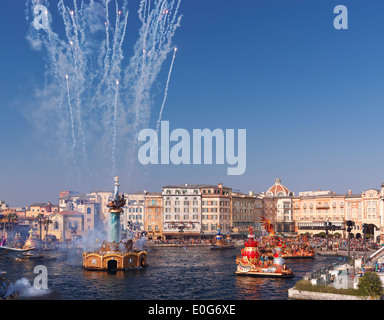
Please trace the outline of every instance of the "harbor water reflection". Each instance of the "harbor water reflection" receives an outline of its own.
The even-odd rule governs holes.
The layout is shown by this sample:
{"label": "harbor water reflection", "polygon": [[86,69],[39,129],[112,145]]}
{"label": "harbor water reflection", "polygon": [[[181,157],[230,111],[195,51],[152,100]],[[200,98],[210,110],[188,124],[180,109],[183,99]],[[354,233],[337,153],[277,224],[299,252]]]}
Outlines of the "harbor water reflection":
{"label": "harbor water reflection", "polygon": [[295,277],[290,279],[241,277],[235,275],[236,267],[235,260],[241,249],[237,248],[225,250],[211,250],[207,247],[191,247],[185,249],[181,247],[157,247],[149,249],[146,268],[138,270],[122,271],[112,274],[102,271],[88,271],[83,269],[81,252],[74,250],[46,251],[44,258],[22,261],[0,260],[0,270],[7,272],[7,278],[13,282],[22,278],[28,279],[32,284],[36,276],[33,272],[35,265],[43,265],[47,267],[49,293],[44,296],[30,298],[45,299],[85,300],[91,299],[114,300],[287,300],[289,289],[308,272],[312,272],[322,267],[344,261],[341,257],[316,255],[314,259],[294,259],[286,260],[286,265],[294,271]]}

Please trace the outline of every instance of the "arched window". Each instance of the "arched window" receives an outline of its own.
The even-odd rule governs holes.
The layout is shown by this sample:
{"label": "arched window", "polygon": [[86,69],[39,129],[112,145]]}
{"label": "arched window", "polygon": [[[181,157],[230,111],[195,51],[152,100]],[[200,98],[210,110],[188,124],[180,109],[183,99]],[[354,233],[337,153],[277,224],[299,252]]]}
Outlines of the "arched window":
{"label": "arched window", "polygon": [[54,228],[55,230],[59,230],[60,226],[58,221],[55,221],[54,224]]}
{"label": "arched window", "polygon": [[87,209],[87,214],[91,214],[92,212],[91,208],[89,206]]}

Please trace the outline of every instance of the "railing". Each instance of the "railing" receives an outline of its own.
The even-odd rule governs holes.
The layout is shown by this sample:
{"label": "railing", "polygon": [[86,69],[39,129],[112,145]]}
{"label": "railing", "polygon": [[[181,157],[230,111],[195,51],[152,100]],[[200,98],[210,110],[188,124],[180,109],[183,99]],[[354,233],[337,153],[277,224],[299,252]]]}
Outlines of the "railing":
{"label": "railing", "polygon": [[373,260],[371,261],[374,261],[381,257],[384,252],[384,245],[383,247],[376,251],[371,255],[368,257]]}

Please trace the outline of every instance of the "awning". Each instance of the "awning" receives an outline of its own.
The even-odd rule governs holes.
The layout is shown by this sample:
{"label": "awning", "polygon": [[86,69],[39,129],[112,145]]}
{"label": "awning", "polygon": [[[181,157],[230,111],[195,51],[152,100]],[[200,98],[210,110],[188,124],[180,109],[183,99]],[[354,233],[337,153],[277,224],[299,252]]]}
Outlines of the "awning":
{"label": "awning", "polygon": [[188,236],[201,236],[201,233],[195,233],[181,232],[183,233],[179,232],[171,233],[163,232],[163,236],[170,236],[179,237],[183,236],[181,237]]}

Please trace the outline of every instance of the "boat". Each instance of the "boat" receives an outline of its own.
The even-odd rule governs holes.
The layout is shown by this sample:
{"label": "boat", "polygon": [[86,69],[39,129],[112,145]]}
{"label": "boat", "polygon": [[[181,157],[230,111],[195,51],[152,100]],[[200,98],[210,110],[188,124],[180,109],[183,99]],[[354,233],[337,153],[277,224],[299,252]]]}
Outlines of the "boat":
{"label": "boat", "polygon": [[316,253],[312,250],[313,251],[308,251],[301,249],[301,250],[293,252],[290,252],[284,251],[284,253],[282,253],[282,257],[285,259],[310,259],[314,258],[315,254]]}
{"label": "boat", "polygon": [[277,236],[274,230],[274,227],[270,220],[264,217],[261,217],[260,222],[265,231],[268,235],[262,238],[260,245],[263,249],[259,249],[268,256],[273,258],[273,247],[280,246],[281,250],[281,257],[285,259],[309,259],[314,258],[315,254],[314,249],[310,246],[308,241],[308,237],[299,235],[297,238],[284,238]]}
{"label": "boat", "polygon": [[310,245],[307,240],[300,238],[284,238],[276,236],[271,237],[263,237],[260,242],[259,251],[271,257],[273,256],[272,248],[278,245],[281,247],[281,257],[285,259],[309,259],[314,258],[315,254],[314,248]]}
{"label": "boat", "polygon": [[232,240],[229,233],[228,232],[227,239],[224,239],[221,233],[221,231],[219,228],[216,237],[215,235],[214,243],[209,247],[213,250],[216,250],[231,249],[235,247],[231,242]]}
{"label": "boat", "polygon": [[147,252],[143,250],[138,250],[133,248],[133,240],[123,241],[117,242],[108,242],[104,241],[98,251],[88,252],[83,252],[83,267],[87,270],[102,270],[106,271],[127,270],[137,268],[142,268],[146,267],[146,260]]}
{"label": "boat", "polygon": [[22,259],[28,259],[33,256],[31,252],[35,248],[21,249],[4,246],[0,246],[0,258],[10,258],[19,261]]}
{"label": "boat", "polygon": [[285,262],[281,255],[281,246],[276,246],[273,250],[273,257],[272,261],[266,254],[261,255],[258,249],[258,244],[253,233],[252,227],[250,225],[249,230],[248,241],[245,241],[245,247],[241,251],[241,255],[238,255],[236,259],[237,269],[235,274],[241,276],[265,277],[270,278],[291,278],[295,276],[292,270],[286,267]]}
{"label": "boat", "polygon": [[15,259],[16,261],[20,261],[25,259],[40,258],[42,257],[42,253],[40,251],[36,251],[37,244],[33,237],[33,232],[31,229],[29,232],[29,237],[23,246],[21,246],[20,235],[16,234],[15,238],[18,247],[13,247],[3,246],[6,242],[4,235],[0,245],[0,258],[6,258]]}

